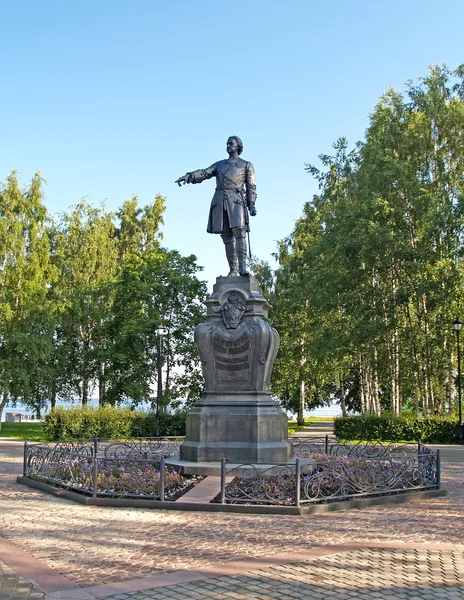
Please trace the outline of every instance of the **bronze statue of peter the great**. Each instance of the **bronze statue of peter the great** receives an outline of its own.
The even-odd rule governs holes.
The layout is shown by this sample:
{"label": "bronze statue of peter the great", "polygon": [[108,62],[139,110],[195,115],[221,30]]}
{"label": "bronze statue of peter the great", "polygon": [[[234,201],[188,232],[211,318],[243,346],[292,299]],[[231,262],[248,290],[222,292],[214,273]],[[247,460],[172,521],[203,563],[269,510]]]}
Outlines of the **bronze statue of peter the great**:
{"label": "bronze statue of peter the great", "polygon": [[254,169],[252,164],[240,158],[244,145],[238,136],[230,136],[226,147],[229,158],[216,162],[208,168],[189,172],[175,181],[180,185],[188,183],[200,183],[206,179],[216,176],[216,189],[211,204],[207,229],[207,233],[220,234],[225,245],[226,254],[230,269],[229,276],[249,276],[246,265],[247,251],[246,235],[249,230],[248,213],[252,216],[256,216],[255,204],[256,200],[256,187]]}

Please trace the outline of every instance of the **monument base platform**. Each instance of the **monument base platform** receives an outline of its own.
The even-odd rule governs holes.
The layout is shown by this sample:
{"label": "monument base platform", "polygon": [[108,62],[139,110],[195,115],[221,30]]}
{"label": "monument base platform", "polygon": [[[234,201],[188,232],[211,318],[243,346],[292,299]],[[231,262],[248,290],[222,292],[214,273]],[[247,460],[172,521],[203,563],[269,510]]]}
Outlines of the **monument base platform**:
{"label": "monument base platform", "polygon": [[[296,458],[294,457],[277,465],[274,463],[231,463],[227,462],[226,467],[227,477],[244,477],[249,476],[250,470],[254,468],[267,471],[267,475],[278,475],[281,471],[283,464],[290,470],[295,472],[296,464]],[[164,461],[166,465],[174,467],[177,472],[183,475],[221,476],[221,462],[199,462],[187,461],[176,458],[168,458]],[[300,458],[298,462],[303,466],[316,462],[314,459]]]}
{"label": "monument base platform", "polygon": [[204,398],[196,403],[187,416],[186,429],[186,441],[180,446],[180,460],[190,462],[220,462],[223,457],[230,463],[286,463],[292,455],[292,444],[288,441],[287,426],[287,416],[276,401],[267,392],[241,393],[222,392],[206,394]]}

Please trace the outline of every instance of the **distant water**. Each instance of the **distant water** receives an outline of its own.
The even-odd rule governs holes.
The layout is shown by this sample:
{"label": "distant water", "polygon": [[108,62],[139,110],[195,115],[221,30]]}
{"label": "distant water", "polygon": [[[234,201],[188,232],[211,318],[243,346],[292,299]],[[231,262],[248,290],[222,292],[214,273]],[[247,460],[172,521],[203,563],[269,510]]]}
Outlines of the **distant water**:
{"label": "distant water", "polygon": [[[338,417],[342,416],[342,411],[339,403],[337,400],[333,400],[331,404],[326,406],[319,407],[315,409],[308,411],[303,412],[305,417]],[[356,415],[360,413],[358,413],[349,411],[348,414],[351,415]]]}
{"label": "distant water", "polygon": [[309,411],[305,411],[305,417],[335,417],[342,416],[342,412],[340,406],[337,402],[335,402],[328,406],[319,407],[313,410]]}
{"label": "distant water", "polygon": [[[22,422],[36,422],[37,420],[35,414],[29,407],[18,404],[14,407],[9,403],[4,409],[0,420],[5,423],[6,417],[6,413],[21,414],[22,416]],[[67,408],[76,407],[81,405],[81,403],[76,401],[57,401],[55,405]],[[88,402],[88,406],[93,407],[98,407],[99,402],[98,398],[90,398]],[[147,403],[143,403],[137,407],[137,410],[142,411],[148,411],[151,406]],[[51,406],[49,403],[40,415],[42,419],[49,411]],[[130,403],[121,405],[125,407],[130,406]]]}
{"label": "distant water", "polygon": [[[343,415],[338,401],[334,401],[331,405],[327,406],[319,407],[310,411],[305,411],[305,417],[337,417]],[[3,423],[6,418],[6,413],[19,413],[30,418],[24,419],[22,420],[31,421],[36,421],[35,415],[33,413],[30,408],[18,404],[16,407],[8,406],[4,409],[1,419]],[[70,407],[80,406],[80,402],[69,402],[57,401],[57,406]],[[143,403],[137,407],[137,410],[144,411],[148,411],[151,406],[147,403]],[[98,407],[98,398],[91,398],[88,402],[88,406],[94,407]],[[50,404],[42,414],[42,418],[50,411]],[[290,418],[297,418],[289,413],[288,414]],[[122,406],[130,407],[130,402]]]}

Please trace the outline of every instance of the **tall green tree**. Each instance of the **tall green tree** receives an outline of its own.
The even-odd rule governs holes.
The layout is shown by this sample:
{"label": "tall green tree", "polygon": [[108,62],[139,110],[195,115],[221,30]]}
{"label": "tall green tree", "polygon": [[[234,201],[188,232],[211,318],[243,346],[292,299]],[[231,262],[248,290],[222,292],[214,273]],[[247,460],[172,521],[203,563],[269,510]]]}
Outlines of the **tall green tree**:
{"label": "tall green tree", "polygon": [[[205,284],[196,277],[200,269],[196,264],[194,256],[182,257],[177,251],[168,251],[160,248],[156,251],[130,254],[126,259],[121,276],[117,283],[112,320],[108,324],[109,337],[112,341],[109,384],[106,393],[107,402],[115,403],[129,399],[134,404],[149,402],[154,406],[155,387],[158,383],[158,361],[162,359],[164,366],[164,377],[163,396],[161,409],[165,409],[170,402],[175,408],[177,399],[183,398],[189,401],[198,397],[202,386],[202,376],[197,352],[193,339],[194,328],[203,318],[204,311],[200,301],[204,299],[206,291]],[[167,336],[163,341],[162,356],[159,355],[160,347],[156,331],[160,324],[167,329]]]}
{"label": "tall green tree", "polygon": [[43,374],[43,367],[50,349],[47,336],[48,318],[47,295],[51,274],[49,258],[49,241],[47,233],[47,212],[43,202],[43,178],[36,173],[27,189],[21,190],[16,172],[12,172],[0,189],[0,417],[9,400],[25,402],[39,411],[46,401],[46,386]]}
{"label": "tall green tree", "polygon": [[92,207],[86,202],[81,202],[69,213],[63,214],[54,238],[54,252],[53,259],[59,274],[59,278],[55,285],[54,296],[62,308],[56,334],[57,361],[66,371],[66,378],[69,383],[69,391],[79,397],[83,405],[87,404],[92,389],[98,384],[102,393],[104,392],[107,365],[104,332],[106,323],[110,317],[114,291],[114,286],[118,273],[118,249],[113,215],[102,208],[97,209]]}
{"label": "tall green tree", "polygon": [[[281,353],[300,382],[316,379],[319,388],[338,389],[338,396],[350,398],[364,412],[392,411],[398,415],[405,406],[425,414],[453,410],[455,357],[452,322],[462,305],[462,259],[464,160],[463,132],[464,128],[463,67],[452,72],[445,67],[435,67],[417,83],[409,82],[404,95],[388,89],[371,116],[365,140],[350,151],[343,137],[336,143],[334,156],[321,156],[322,169],[308,164],[308,172],[319,180],[320,192],[306,207],[291,236],[281,244],[275,288],[276,323],[280,321]],[[280,305],[278,298],[287,299],[288,305]],[[277,368],[274,382],[282,377]]]}

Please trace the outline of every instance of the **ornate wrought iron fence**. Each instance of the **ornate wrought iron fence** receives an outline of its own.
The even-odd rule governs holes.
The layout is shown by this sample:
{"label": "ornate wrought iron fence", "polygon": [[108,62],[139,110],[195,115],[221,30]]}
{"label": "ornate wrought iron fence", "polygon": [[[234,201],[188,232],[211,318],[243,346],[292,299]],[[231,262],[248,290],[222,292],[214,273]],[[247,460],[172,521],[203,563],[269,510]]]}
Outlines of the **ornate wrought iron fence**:
{"label": "ornate wrought iron fence", "polygon": [[98,438],[96,444],[97,454],[106,458],[140,458],[147,459],[156,458],[163,456],[166,458],[179,455],[181,445],[185,438],[181,436],[173,437],[152,437],[128,439],[121,441],[115,441]]}
{"label": "ornate wrought iron fence", "polygon": [[130,440],[126,442],[115,442],[96,438],[88,442],[64,442],[53,445],[49,444],[25,444],[24,451],[23,476],[95,497],[117,497],[162,500],[169,499],[172,491],[183,487],[182,477],[171,467],[165,466],[165,457],[170,455],[180,442],[178,438],[172,439],[148,439]]}
{"label": "ornate wrought iron fence", "polygon": [[[440,450],[432,450],[419,443],[418,446],[368,443],[345,444],[327,436],[323,438],[293,438],[296,460],[292,463],[265,465],[247,464],[229,466],[224,458],[221,464],[221,503],[274,504],[299,506],[310,503],[331,502],[345,499],[386,495],[440,488]],[[161,501],[172,498],[188,485],[176,471],[164,463],[167,457],[176,456],[183,438],[143,438],[119,442],[95,438],[87,442],[63,442],[55,444],[25,444],[23,476],[95,497],[141,498]]]}
{"label": "ornate wrought iron fence", "polygon": [[[296,484],[298,473],[299,462],[292,464],[280,464],[261,466],[254,464],[245,464],[237,465],[227,468],[226,460],[222,458],[221,469],[221,503],[272,504],[295,505],[297,500],[297,488]],[[227,479],[233,476],[233,480],[226,485]]]}
{"label": "ornate wrought iron fence", "polygon": [[[440,488],[440,451],[427,449],[422,445],[415,447],[405,445],[364,443],[350,445],[324,438],[318,440],[303,438],[304,442],[296,444],[300,456],[293,465],[286,464],[261,466],[248,464],[228,466],[223,458],[221,473],[221,503],[284,504],[299,506],[305,504],[337,501],[356,498],[382,496],[407,492],[422,491]],[[233,480],[226,484],[226,479],[231,476]]]}
{"label": "ornate wrought iron fence", "polygon": [[352,444],[339,441],[336,437],[327,435],[319,437],[300,437],[296,436],[289,438],[293,445],[294,455],[300,458],[305,458],[315,455],[321,455],[347,457],[353,458],[380,459],[384,457],[391,458],[415,458],[419,453],[431,452],[419,441],[417,445],[392,443],[366,442],[360,442]]}

